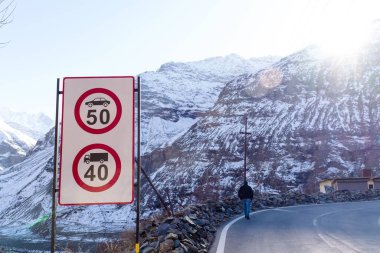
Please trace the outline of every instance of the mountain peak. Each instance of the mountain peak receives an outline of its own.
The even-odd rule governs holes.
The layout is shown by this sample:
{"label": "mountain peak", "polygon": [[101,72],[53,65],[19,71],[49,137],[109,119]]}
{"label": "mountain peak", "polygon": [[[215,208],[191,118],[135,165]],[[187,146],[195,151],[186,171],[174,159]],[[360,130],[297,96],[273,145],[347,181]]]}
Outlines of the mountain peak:
{"label": "mountain peak", "polygon": [[53,125],[53,121],[50,117],[45,114],[41,112],[36,113],[18,112],[8,108],[0,108],[0,118],[5,122],[14,128],[21,131],[26,133],[33,138],[37,139],[44,135]]}
{"label": "mountain peak", "polygon": [[234,53],[232,53],[225,56],[210,57],[202,60],[197,61],[181,62],[169,62],[164,64],[159,68],[157,72],[187,73],[192,72],[209,75],[209,74],[221,76],[225,76],[229,78],[244,73],[254,73],[263,68],[267,67],[275,62],[281,58],[273,56],[267,57],[262,57],[246,59]]}

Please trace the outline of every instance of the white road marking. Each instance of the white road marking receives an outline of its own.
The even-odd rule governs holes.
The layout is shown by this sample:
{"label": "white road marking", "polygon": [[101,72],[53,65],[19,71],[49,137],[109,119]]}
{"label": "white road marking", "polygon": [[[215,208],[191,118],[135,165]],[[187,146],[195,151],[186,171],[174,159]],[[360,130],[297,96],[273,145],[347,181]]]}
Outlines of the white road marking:
{"label": "white road marking", "polygon": [[[217,248],[216,253],[224,253],[226,238],[228,230],[234,223],[243,218],[245,217],[243,216],[238,216],[240,217],[236,218],[227,224],[223,229],[219,238],[218,244]],[[314,206],[309,204],[307,204],[303,205],[289,206],[283,207],[266,209],[253,212],[250,213],[251,216],[254,213],[259,213],[263,212],[276,210],[288,208],[292,208],[308,206]],[[326,204],[314,204],[320,206],[321,206]]]}
{"label": "white road marking", "polygon": [[[322,217],[337,213],[347,211],[360,210],[363,208],[358,208],[360,209],[339,210],[325,213],[320,215],[313,219],[313,225],[316,229],[317,230],[317,234],[321,239],[324,242],[330,247],[335,249],[342,250],[344,251],[342,252],[349,252],[353,250],[355,252],[361,252],[359,249],[355,248],[352,244],[341,239],[331,234],[325,232],[324,234],[320,233],[320,232],[318,228],[318,219],[322,218]],[[379,221],[380,223],[380,218]]]}
{"label": "white road marking", "polygon": [[[223,229],[219,238],[218,244],[217,248],[216,253],[224,253],[225,244],[226,240],[226,236],[229,228],[236,222],[244,217],[245,216],[241,216],[237,218],[236,218],[227,224]],[[266,209],[253,212],[250,213],[251,216],[254,213],[259,213],[267,211],[274,210],[289,208],[306,207],[324,206],[327,205],[337,205],[341,204],[352,203],[353,202],[332,202],[334,203],[313,204],[307,204],[291,206],[288,206],[276,208]],[[316,220],[319,216],[313,220],[313,225],[317,227],[317,220]],[[331,247],[332,247],[330,243],[322,239],[322,238],[318,232],[319,237],[324,241]],[[370,200],[368,201],[362,201],[365,202],[376,202],[379,200]],[[380,227],[380,217],[378,222]],[[359,250],[356,251],[360,252]]]}
{"label": "white road marking", "polygon": [[318,235],[329,247],[334,248],[336,247],[330,243],[328,239],[323,236],[322,234],[318,233],[317,232]]}
{"label": "white road marking", "polygon": [[350,252],[347,250],[351,250],[351,249],[356,252],[361,252],[361,250],[360,250],[355,247],[350,243],[346,241],[331,234],[328,234],[330,237],[334,239],[338,242],[344,245],[341,246],[347,246],[343,248],[344,250],[344,252]]}
{"label": "white road marking", "polygon": [[[241,219],[244,218],[244,215],[237,218],[236,218],[227,224],[223,229],[219,238],[219,240],[217,248],[216,253],[224,253],[226,238],[227,233],[229,228],[236,222]],[[261,212],[268,211],[271,209],[267,209],[265,210],[261,210],[253,212],[250,213],[250,215],[254,213],[259,213]]]}
{"label": "white road marking", "polygon": [[235,223],[237,221],[243,218],[245,216],[241,216],[233,220],[224,227],[221,233],[218,244],[217,248],[216,253],[224,253],[225,244],[227,232],[231,225]]}
{"label": "white road marking", "polygon": [[270,210],[275,211],[288,212],[296,212],[294,211],[283,209],[272,209]]}

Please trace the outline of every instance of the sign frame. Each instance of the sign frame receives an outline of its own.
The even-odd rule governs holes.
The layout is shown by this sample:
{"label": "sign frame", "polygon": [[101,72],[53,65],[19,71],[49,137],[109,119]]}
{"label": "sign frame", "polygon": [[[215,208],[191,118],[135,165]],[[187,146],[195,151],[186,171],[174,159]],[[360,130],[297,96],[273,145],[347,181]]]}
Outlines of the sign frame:
{"label": "sign frame", "polygon": [[[135,91],[136,93],[135,85],[136,81],[134,76],[84,76],[80,77],[67,77],[63,78],[62,102],[61,115],[61,133],[60,138],[61,144],[59,150],[60,159],[59,164],[59,180],[58,203],[63,206],[93,205],[126,204],[130,204],[134,202],[135,194],[134,180],[135,168],[135,136],[136,120],[135,116],[136,100]],[[132,108],[125,107],[123,110],[130,110],[132,118],[131,126],[132,130],[131,136],[131,164],[129,165],[126,164],[122,165],[122,169],[126,170],[127,166],[132,170],[130,175],[131,187],[132,188],[129,192],[131,193],[131,197],[130,201],[108,201],[90,202],[92,201],[85,202],[67,203],[67,200],[64,204],[61,200],[62,182],[62,160],[64,141],[65,141],[64,137],[65,131],[64,133],[65,126],[64,122],[65,118],[65,81],[74,79],[88,79],[92,80],[99,79],[129,79],[132,84],[131,90],[132,104]],[[114,121],[117,121],[116,124],[111,123],[112,127],[106,126],[108,130],[104,132],[96,130],[92,132],[85,129],[77,122],[78,126],[85,134],[92,135],[101,136],[105,133],[112,132],[113,128],[120,124],[120,118],[117,119],[118,115],[116,115]],[[95,89],[100,90],[108,90],[107,86],[101,86],[103,87],[91,88],[87,91]],[[76,108],[74,114],[71,120],[77,121]],[[125,101],[121,101],[120,98],[117,98],[122,105],[125,105]],[[100,145],[104,145],[108,146],[108,143],[100,143]],[[99,144],[97,140],[93,144]],[[120,176],[116,181],[120,180]],[[127,184],[123,187],[127,188]],[[73,194],[77,193],[74,190]],[[75,109],[77,106],[75,104]],[[70,167],[70,172],[72,169]],[[73,176],[73,180],[75,180]],[[84,94],[80,95],[83,96]]]}

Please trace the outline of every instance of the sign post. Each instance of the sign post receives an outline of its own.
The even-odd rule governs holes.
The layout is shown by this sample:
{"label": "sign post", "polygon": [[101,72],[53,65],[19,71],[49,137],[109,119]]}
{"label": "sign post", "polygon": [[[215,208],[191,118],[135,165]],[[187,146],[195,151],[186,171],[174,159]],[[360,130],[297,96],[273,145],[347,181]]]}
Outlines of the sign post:
{"label": "sign post", "polygon": [[137,193],[136,214],[136,221],[135,248],[135,252],[138,253],[140,252],[140,243],[139,245],[140,237],[140,233],[139,235],[140,227],[140,212],[141,194],[140,190],[141,186],[141,155],[140,151],[141,143],[141,133],[140,129],[141,119],[141,79],[142,78],[138,77],[137,82],[137,89],[134,90],[138,93],[137,105],[138,115],[137,122],[138,126],[137,131],[138,131],[137,136]]}
{"label": "sign post", "polygon": [[58,124],[59,102],[59,97],[62,93],[60,90],[60,80],[61,79],[57,78],[56,102],[56,106],[55,125],[55,132],[54,159],[53,175],[52,190],[52,204],[51,225],[51,253],[55,253],[55,245],[56,225],[56,199],[57,185],[56,187],[57,181],[57,163],[58,141]]}
{"label": "sign post", "polygon": [[134,100],[135,86],[134,77],[128,76],[119,76],[115,77],[68,77],[63,79],[63,94],[62,117],[60,175],[59,200],[60,205],[122,204],[133,203],[134,193]]}

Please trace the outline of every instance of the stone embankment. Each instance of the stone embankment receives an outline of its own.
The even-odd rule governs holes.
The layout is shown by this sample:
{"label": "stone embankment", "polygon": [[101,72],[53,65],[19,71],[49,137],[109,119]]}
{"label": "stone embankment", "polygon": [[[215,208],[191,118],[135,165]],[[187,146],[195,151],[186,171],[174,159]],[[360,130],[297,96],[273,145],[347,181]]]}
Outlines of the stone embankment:
{"label": "stone embankment", "polygon": [[[242,213],[242,209],[240,201],[236,198],[230,198],[220,202],[210,202],[203,204],[192,205],[183,210],[176,212],[174,217],[167,217],[153,218],[142,222],[141,237],[141,253],[186,253],[207,252],[214,239],[214,235],[219,225],[237,215]],[[263,194],[254,198],[252,204],[252,210],[304,204],[317,204],[339,202],[371,200],[380,200],[380,191],[370,191],[363,193],[354,193],[347,191],[337,191],[332,193],[326,194],[321,193],[309,195],[294,192],[283,194]],[[126,249],[124,252],[135,252]]]}

